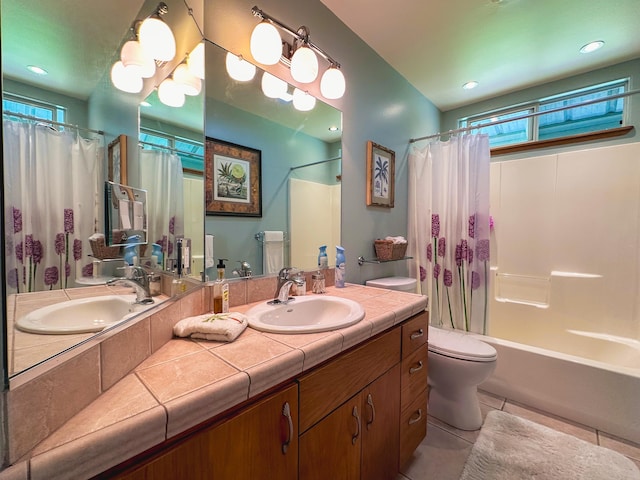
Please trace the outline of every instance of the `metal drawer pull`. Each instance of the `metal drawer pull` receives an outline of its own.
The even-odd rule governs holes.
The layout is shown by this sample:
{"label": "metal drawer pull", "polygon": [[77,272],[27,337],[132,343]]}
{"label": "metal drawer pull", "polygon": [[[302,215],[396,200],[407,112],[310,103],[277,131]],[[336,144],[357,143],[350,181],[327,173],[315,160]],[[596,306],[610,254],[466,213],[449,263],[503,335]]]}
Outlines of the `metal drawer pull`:
{"label": "metal drawer pull", "polygon": [[424,335],[424,333],[423,329],[419,329],[418,331],[411,334],[410,337],[411,340],[414,340]]}
{"label": "metal drawer pull", "polygon": [[375,408],[371,394],[369,393],[367,397],[367,405],[369,405],[371,409],[371,417],[370,421],[367,422],[367,429],[368,431],[371,425],[375,420]]}
{"label": "metal drawer pull", "polygon": [[289,446],[293,437],[293,423],[291,415],[291,411],[289,403],[285,401],[283,408],[282,415],[286,418],[288,422],[289,432],[288,437],[282,445],[282,454],[286,454]]}
{"label": "metal drawer pull", "polygon": [[356,432],[352,437],[352,444],[355,445],[360,434],[361,428],[361,421],[360,417],[358,413],[357,406],[354,406],[352,414],[354,418],[355,416],[356,422]]}
{"label": "metal drawer pull", "polygon": [[415,418],[411,417],[408,422],[409,426],[410,425],[414,424],[420,421],[422,417],[422,409],[418,409],[416,413],[417,413],[417,417]]}
{"label": "metal drawer pull", "polygon": [[409,373],[412,374],[416,372],[421,370],[423,367],[423,362],[421,361],[419,361],[417,365],[418,366],[412,367],[409,369]]}

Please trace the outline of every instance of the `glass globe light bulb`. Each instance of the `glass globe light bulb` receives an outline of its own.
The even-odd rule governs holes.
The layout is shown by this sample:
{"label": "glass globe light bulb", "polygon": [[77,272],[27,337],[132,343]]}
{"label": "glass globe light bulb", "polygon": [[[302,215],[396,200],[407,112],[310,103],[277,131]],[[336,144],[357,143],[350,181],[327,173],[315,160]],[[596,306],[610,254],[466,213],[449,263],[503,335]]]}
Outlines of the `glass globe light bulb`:
{"label": "glass globe light bulb", "polygon": [[275,65],[279,61],[282,54],[282,40],[275,26],[265,21],[261,21],[254,29],[251,36],[250,45],[250,50],[252,55],[257,62],[266,65]]}

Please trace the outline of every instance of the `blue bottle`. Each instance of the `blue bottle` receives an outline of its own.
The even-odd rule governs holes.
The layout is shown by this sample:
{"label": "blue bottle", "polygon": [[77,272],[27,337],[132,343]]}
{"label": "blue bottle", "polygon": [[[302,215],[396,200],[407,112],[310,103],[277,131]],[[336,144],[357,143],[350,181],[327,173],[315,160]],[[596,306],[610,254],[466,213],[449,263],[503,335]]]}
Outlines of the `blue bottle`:
{"label": "blue bottle", "polygon": [[161,245],[157,244],[158,243],[153,243],[152,246],[152,256],[156,256],[156,263],[158,268],[163,269],[163,256],[162,249]]}
{"label": "blue bottle", "polygon": [[326,269],[328,266],[328,259],[326,251],[326,245],[323,245],[319,247],[318,263],[318,269]]}
{"label": "blue bottle", "polygon": [[344,248],[340,246],[336,246],[336,256],[335,279],[335,286],[339,288],[345,287],[345,261]]}

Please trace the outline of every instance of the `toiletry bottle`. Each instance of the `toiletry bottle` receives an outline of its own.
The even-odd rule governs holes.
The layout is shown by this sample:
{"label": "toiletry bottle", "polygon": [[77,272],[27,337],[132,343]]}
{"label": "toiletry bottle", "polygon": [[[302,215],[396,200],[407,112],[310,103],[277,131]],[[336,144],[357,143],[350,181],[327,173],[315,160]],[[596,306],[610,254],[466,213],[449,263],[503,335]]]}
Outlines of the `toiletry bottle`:
{"label": "toiletry bottle", "polygon": [[326,269],[328,266],[328,259],[326,251],[326,245],[323,245],[319,247],[318,263],[318,268],[321,269]]}
{"label": "toiletry bottle", "polygon": [[155,257],[155,263],[154,267],[157,268],[161,270],[164,268],[163,257],[162,249],[161,245],[157,244],[158,243],[153,243],[152,246],[152,258]]}
{"label": "toiletry bottle", "polygon": [[217,266],[217,277],[213,287],[213,313],[228,313],[229,309],[229,287],[228,283],[224,277],[225,275],[225,265],[223,262],[228,259],[219,259],[219,262]]}
{"label": "toiletry bottle", "polygon": [[306,280],[304,272],[297,272],[293,278],[293,283],[292,294],[298,296],[302,296],[306,294]]}
{"label": "toiletry bottle", "polygon": [[335,278],[335,286],[339,288],[345,287],[345,261],[344,248],[340,246],[336,246],[336,255]]}

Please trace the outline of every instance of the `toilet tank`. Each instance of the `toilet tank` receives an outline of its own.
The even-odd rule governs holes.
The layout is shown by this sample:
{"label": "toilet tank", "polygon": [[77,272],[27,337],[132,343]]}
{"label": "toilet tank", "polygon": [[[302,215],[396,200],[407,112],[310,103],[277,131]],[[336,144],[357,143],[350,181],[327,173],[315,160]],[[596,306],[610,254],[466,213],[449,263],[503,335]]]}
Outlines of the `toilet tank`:
{"label": "toilet tank", "polygon": [[393,276],[391,277],[387,277],[369,280],[364,283],[368,286],[387,289],[406,292],[415,293],[416,289],[416,278]]}

